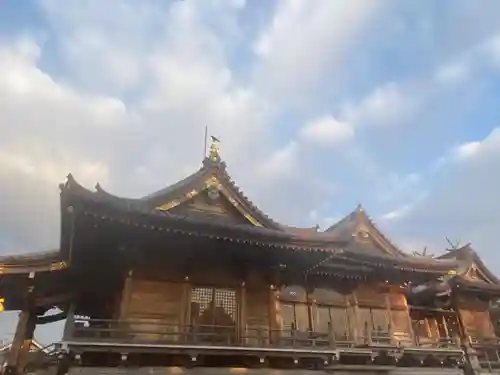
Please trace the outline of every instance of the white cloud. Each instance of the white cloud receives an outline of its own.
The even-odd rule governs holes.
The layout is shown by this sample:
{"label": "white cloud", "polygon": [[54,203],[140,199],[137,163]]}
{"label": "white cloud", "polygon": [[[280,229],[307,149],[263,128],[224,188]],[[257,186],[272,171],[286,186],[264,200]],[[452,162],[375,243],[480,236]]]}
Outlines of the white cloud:
{"label": "white cloud", "polygon": [[299,136],[306,141],[315,144],[322,146],[330,146],[341,143],[354,137],[354,129],[349,123],[337,120],[332,116],[324,116],[308,122],[303,128],[301,128]]}
{"label": "white cloud", "polygon": [[409,203],[399,207],[392,211],[388,212],[384,214],[379,218],[382,220],[392,220],[399,219],[403,217],[408,214],[413,206],[414,205]]}
{"label": "white cloud", "polygon": [[327,68],[331,72],[332,65],[339,64],[344,56],[344,52],[351,46],[348,42],[353,40],[359,31],[363,29],[380,6],[380,2],[376,0],[317,0],[313,2],[306,0],[279,0],[274,16],[269,26],[261,35],[254,48],[255,52],[263,61],[261,68],[266,84],[287,97],[293,97],[294,93],[306,90],[318,82],[319,78],[324,74]]}
{"label": "white cloud", "polygon": [[397,125],[402,118],[410,117],[416,105],[415,101],[416,97],[406,94],[397,83],[389,82],[376,88],[357,103],[349,103],[344,106],[341,118],[346,120],[356,125],[371,126],[386,126]]}
{"label": "white cloud", "polygon": [[[268,123],[268,106],[252,88],[236,84],[226,62],[222,45],[216,33],[206,26],[197,7],[190,2],[180,2],[167,12],[160,12],[155,5],[147,6],[134,2],[120,2],[117,8],[88,5],[84,2],[73,2],[68,8],[53,0],[46,0],[45,10],[66,57],[59,63],[68,63],[79,76],[59,80],[38,66],[41,57],[46,52],[43,46],[26,37],[0,46],[0,109],[0,174],[3,182],[0,191],[9,213],[0,223],[2,242],[14,243],[22,250],[36,250],[58,245],[58,185],[70,171],[80,181],[90,187],[100,180],[107,189],[126,195],[142,195],[182,177],[183,172],[196,170],[201,162],[203,143],[203,129],[208,123],[211,132],[222,139],[224,156],[230,162],[242,164],[245,156],[258,144],[267,147],[259,138]],[[125,102],[117,96],[124,88],[121,81],[126,70],[133,75],[136,68],[140,73],[133,81],[135,94]],[[147,19],[154,21],[175,22],[151,44]],[[213,0],[213,9],[222,11],[228,7],[225,18],[236,17],[237,3],[225,5]],[[124,52],[128,60],[123,71],[107,61]],[[102,44],[102,51],[96,50],[96,44],[84,44],[85,37]],[[79,54],[72,54],[69,48],[79,48]],[[73,39],[78,33],[83,39]],[[42,222],[33,216],[44,217]]]}
{"label": "white cloud", "polygon": [[[274,140],[266,137],[277,105],[252,82],[239,83],[230,67],[226,42],[237,34],[237,17],[244,4],[240,1],[230,3],[218,0],[177,2],[168,7],[161,2],[141,3],[130,1],[106,3],[104,7],[78,0],[65,7],[60,0],[42,0],[43,7],[50,29],[50,44],[58,46],[59,56],[48,51],[48,43],[42,44],[28,37],[0,44],[0,67],[5,74],[0,75],[0,175],[5,183],[0,188],[8,213],[0,223],[1,243],[15,244],[19,251],[34,251],[57,245],[59,228],[57,184],[70,172],[80,181],[90,188],[99,180],[107,190],[126,196],[142,195],[171,183],[197,168],[202,160],[204,125],[222,140],[221,150],[233,176],[257,202],[264,200],[270,211],[280,212],[280,205],[272,188],[298,176],[298,171],[304,164],[300,157],[300,146],[292,141],[280,150],[272,150]],[[307,202],[303,184],[295,191],[288,191],[290,198],[299,195],[304,202],[296,205],[296,218],[317,202]],[[332,191],[329,180],[307,185],[317,192],[317,200]],[[50,54],[50,59],[57,59],[57,74],[41,68],[41,61]],[[327,3],[318,3],[318,7],[329,7]],[[301,8],[307,13],[312,9]]]}
{"label": "white cloud", "polygon": [[295,141],[291,141],[283,147],[274,151],[265,161],[260,170],[262,177],[268,181],[275,179],[279,179],[292,176],[298,166],[298,160],[299,146]]}
{"label": "white cloud", "polygon": [[455,62],[442,66],[438,67],[436,74],[436,80],[440,83],[458,83],[463,81],[468,76],[469,72],[469,67],[466,62]]}
{"label": "white cloud", "polygon": [[487,56],[496,68],[500,67],[500,34],[499,34],[490,38],[484,43],[481,46],[480,50],[481,52],[485,52],[486,56],[486,58]]}
{"label": "white cloud", "polygon": [[481,147],[481,142],[475,141],[470,141],[472,142],[467,142],[460,145],[456,148],[456,157],[461,160],[472,158],[480,151]]}
{"label": "white cloud", "polygon": [[448,157],[449,163],[439,171],[446,176],[430,193],[421,200],[412,205],[411,209],[392,223],[393,229],[401,233],[403,237],[412,238],[420,237],[422,241],[435,244],[442,243],[445,236],[458,240],[462,243],[471,242],[490,265],[492,269],[500,267],[500,259],[495,252],[497,231],[500,226],[500,202],[499,198],[500,184],[499,174],[494,172],[500,170],[500,128],[495,128],[484,140],[465,143],[453,149]]}

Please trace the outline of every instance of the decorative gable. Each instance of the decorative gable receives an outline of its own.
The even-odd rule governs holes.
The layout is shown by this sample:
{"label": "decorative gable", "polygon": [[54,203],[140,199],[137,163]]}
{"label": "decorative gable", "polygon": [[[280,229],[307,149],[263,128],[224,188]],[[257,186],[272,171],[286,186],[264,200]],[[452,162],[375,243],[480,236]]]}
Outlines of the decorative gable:
{"label": "decorative gable", "polygon": [[387,255],[400,256],[405,254],[391,243],[375,225],[371,219],[370,219],[361,205],[358,205],[355,210],[337,223],[332,226],[325,231],[330,234],[333,238],[350,242],[350,251],[359,252],[376,255]]}
{"label": "decorative gable", "polygon": [[500,285],[500,280],[487,268],[485,264],[476,252],[475,252],[470,243],[469,243],[461,247],[457,247],[450,249],[448,249],[446,253],[438,257],[438,259],[454,259],[461,263],[461,268],[458,272],[458,275],[463,279],[470,281],[495,285]]}
{"label": "decorative gable", "polygon": [[[235,224],[245,224],[262,226],[256,220],[251,217],[248,219],[243,212],[226,197],[225,193],[221,192],[216,186],[210,186],[203,190],[193,192],[183,201],[166,209],[171,213],[177,215],[203,219],[217,220],[217,221]],[[156,209],[165,210],[161,206]],[[253,219],[256,223],[252,222]]]}
{"label": "decorative gable", "polygon": [[478,267],[474,262],[463,276],[466,279],[472,281],[477,281],[489,284],[493,284],[493,282],[487,278],[484,274]]}
{"label": "decorative gable", "polygon": [[254,205],[248,199],[236,186],[227,173],[225,164],[220,159],[217,154],[214,159],[213,155],[203,161],[203,166],[200,170],[175,184],[143,198],[143,200],[150,203],[153,209],[171,212],[197,216],[217,217],[227,222],[232,217],[234,223],[245,223],[257,226],[282,230],[281,226],[272,220]]}

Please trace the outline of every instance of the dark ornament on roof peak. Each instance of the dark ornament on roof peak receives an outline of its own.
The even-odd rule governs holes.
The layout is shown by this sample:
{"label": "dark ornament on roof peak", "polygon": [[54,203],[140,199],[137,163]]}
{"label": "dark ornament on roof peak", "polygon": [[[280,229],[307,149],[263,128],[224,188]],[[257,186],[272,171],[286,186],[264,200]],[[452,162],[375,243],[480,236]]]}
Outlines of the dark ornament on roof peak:
{"label": "dark ornament on roof peak", "polygon": [[226,163],[222,161],[222,160],[219,154],[219,146],[220,140],[214,136],[210,136],[211,143],[209,147],[209,152],[203,161],[203,167],[205,168],[216,167],[225,171],[226,167]]}

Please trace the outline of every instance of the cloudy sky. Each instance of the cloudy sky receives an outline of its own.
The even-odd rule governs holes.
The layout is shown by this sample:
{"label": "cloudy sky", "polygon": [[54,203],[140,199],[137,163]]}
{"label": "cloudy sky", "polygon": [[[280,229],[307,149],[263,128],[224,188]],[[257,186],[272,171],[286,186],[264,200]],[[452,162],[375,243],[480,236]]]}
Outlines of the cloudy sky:
{"label": "cloudy sky", "polygon": [[[401,0],[108,0],[104,2],[95,0],[0,0],[0,194],[3,213],[0,218],[0,254],[36,251],[57,247],[59,238],[58,185],[70,171],[83,184],[91,189],[98,180],[107,191],[134,198],[164,187],[198,168],[202,159],[204,126],[221,139],[221,152],[231,175],[256,204],[276,220],[292,225],[327,227],[362,202],[368,213],[397,245],[409,252],[428,246],[431,253],[440,254],[447,245],[444,236],[464,244],[470,240],[493,271],[500,275],[496,236],[500,228],[500,23],[500,2],[495,0],[445,0],[439,1]],[[13,325],[0,324],[0,336],[13,332]],[[40,337],[49,341],[52,329],[44,329]]]}

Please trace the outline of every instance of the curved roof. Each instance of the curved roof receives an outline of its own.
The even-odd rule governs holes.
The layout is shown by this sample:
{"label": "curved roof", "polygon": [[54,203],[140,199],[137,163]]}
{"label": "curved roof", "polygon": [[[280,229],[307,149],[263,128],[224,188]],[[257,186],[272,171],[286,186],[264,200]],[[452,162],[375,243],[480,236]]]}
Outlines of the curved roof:
{"label": "curved roof", "polygon": [[[447,249],[446,253],[436,258],[439,259],[453,259],[460,263],[460,268],[457,272],[459,276],[465,280],[478,283],[500,285],[500,279],[490,271],[470,243],[466,244],[466,245],[452,249]],[[470,276],[475,270],[481,278],[478,280],[470,280]]]}
{"label": "curved roof", "polygon": [[[352,251],[360,251],[370,253],[378,253],[400,257],[412,257],[405,253],[392,243],[378,228],[371,218],[370,218],[360,203],[352,212],[342,219],[325,230],[325,233],[329,233],[334,238],[350,241],[352,245]],[[356,241],[356,236],[361,233],[366,233],[368,239],[373,239],[373,241]]]}
{"label": "curved roof", "polygon": [[[245,195],[228,174],[225,162],[216,154],[204,159],[201,168],[177,183],[140,198],[127,198],[114,195],[106,191],[97,183],[94,192],[82,186],[69,174],[65,183],[61,185],[62,232],[66,233],[69,229],[65,213],[67,208],[73,204],[94,204],[105,210],[111,209],[129,215],[144,215],[155,220],[163,220],[163,225],[182,228],[189,226],[201,232],[215,232],[222,233],[226,236],[249,240],[257,239],[271,243],[285,243],[293,247],[313,248],[325,250],[342,248],[343,252],[353,254],[367,262],[383,262],[397,267],[403,265],[416,268],[424,266],[437,269],[453,267],[456,262],[409,255],[397,248],[374,224],[361,205],[344,218],[324,231],[318,231],[318,227],[301,228],[283,225],[273,220],[261,210]],[[262,225],[258,226],[213,222],[198,218],[176,215],[166,209],[158,209],[159,205],[185,198],[195,189],[207,189],[207,181],[214,178],[229,192],[234,201]],[[60,252],[56,250],[48,252],[0,257],[0,266],[9,267],[53,267],[53,263],[60,261]],[[368,239],[358,238],[360,230],[368,232]],[[61,248],[65,248],[64,237],[62,233],[61,237]]]}
{"label": "curved roof", "polygon": [[13,254],[2,256],[0,256],[0,274],[13,274],[35,272],[41,272],[65,268],[65,264],[61,259],[61,255],[59,250],[51,250],[49,251],[45,251],[22,254]]}
{"label": "curved roof", "polygon": [[132,200],[104,194],[99,189],[93,192],[83,187],[70,176],[64,186],[62,195],[69,205],[73,204],[82,206],[89,210],[88,215],[93,215],[97,218],[109,215],[109,220],[119,220],[118,216],[123,215],[126,221],[138,214],[145,220],[154,220],[154,225],[162,226],[170,231],[189,232],[198,236],[218,236],[239,241],[263,244],[271,244],[275,246],[309,250],[329,251],[336,250],[332,261],[340,261],[339,253],[345,254],[348,259],[357,259],[357,264],[377,265],[408,270],[419,270],[430,269],[445,273],[456,267],[456,262],[452,260],[437,260],[425,257],[405,256],[395,256],[389,253],[360,251],[356,251],[354,243],[348,242],[350,238],[343,238],[330,232],[317,232],[316,228],[299,230],[299,228],[282,227],[278,229],[238,224],[230,224],[201,219],[197,217],[181,216],[162,210],[151,210],[149,205],[142,199]]}
{"label": "curved roof", "polygon": [[306,228],[301,227],[289,226],[285,225],[281,225],[282,229],[286,231],[300,235],[311,235],[319,233],[321,233],[317,231],[319,230],[319,226],[317,225],[313,227],[304,227]]}
{"label": "curved roof", "polygon": [[327,251],[341,247],[345,243],[333,239],[323,233],[296,233],[279,229],[221,222],[217,221],[202,219],[198,217],[182,216],[161,210],[151,210],[151,205],[141,199],[128,199],[104,194],[100,191],[90,191],[78,183],[73,177],[69,176],[67,182],[63,187],[62,196],[66,205],[85,206],[88,210],[85,215],[103,216],[108,214],[110,219],[121,214],[125,217],[139,215],[145,220],[154,220],[158,226],[162,225],[169,230],[181,232],[196,232],[199,236],[211,235],[237,239],[244,239],[249,242],[258,241],[273,243],[282,243],[292,247],[301,247],[310,249],[317,248]]}
{"label": "curved roof", "polygon": [[230,176],[227,171],[226,164],[217,153],[216,158],[206,157],[203,161],[202,167],[194,173],[178,182],[164,188],[141,198],[140,200],[148,203],[154,206],[175,199],[184,195],[196,187],[204,186],[207,178],[214,177],[228,189],[233,197],[261,223],[266,227],[275,229],[282,230],[282,226],[267,215],[249,199]]}

